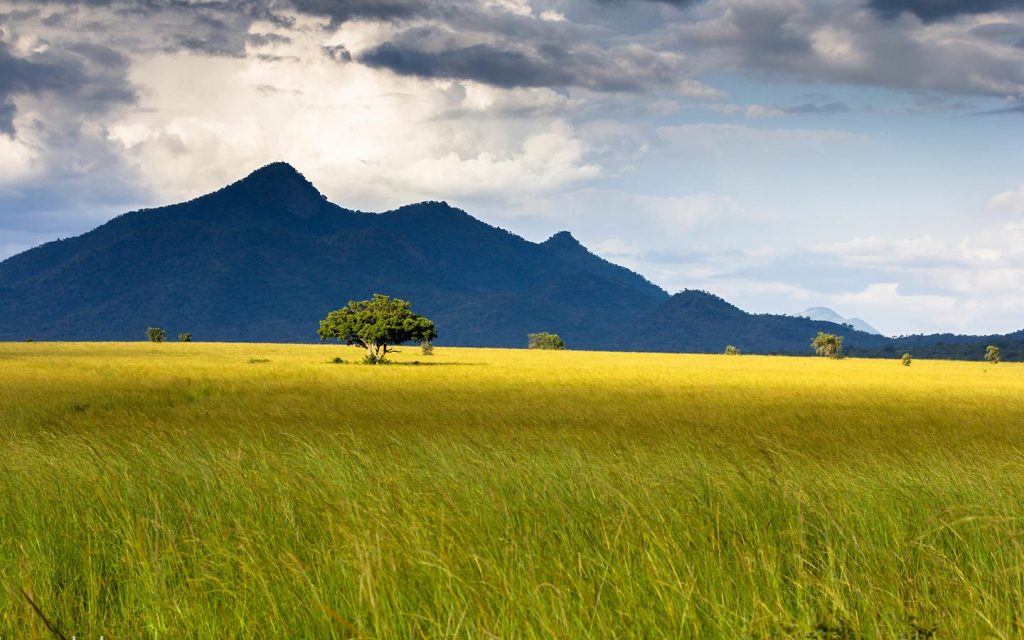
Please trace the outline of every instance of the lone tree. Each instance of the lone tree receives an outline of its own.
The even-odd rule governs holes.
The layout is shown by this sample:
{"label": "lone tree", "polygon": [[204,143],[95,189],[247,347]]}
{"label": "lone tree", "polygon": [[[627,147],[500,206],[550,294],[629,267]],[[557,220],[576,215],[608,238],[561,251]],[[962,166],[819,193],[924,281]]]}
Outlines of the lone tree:
{"label": "lone tree", "polygon": [[727,345],[724,351],[724,355],[740,355],[742,350],[733,345]]}
{"label": "lone tree", "polygon": [[166,331],[161,328],[155,327],[148,327],[146,333],[148,338],[151,342],[158,343],[164,342],[166,338]]}
{"label": "lone tree", "polygon": [[189,332],[184,332],[179,334],[178,338],[180,342],[192,342],[192,334]]}
{"label": "lone tree", "polygon": [[556,334],[545,332],[533,333],[528,334],[528,349],[558,350],[564,350],[566,347],[564,341]]}
{"label": "lone tree", "polygon": [[910,353],[904,353],[902,357],[902,364],[905,366],[910,366],[912,363],[912,357]]}
{"label": "lone tree", "polygon": [[840,357],[843,341],[843,337],[819,331],[817,335],[810,344],[818,356],[826,357],[834,359]]}
{"label": "lone tree", "polygon": [[984,359],[992,364],[998,364],[1001,360],[1000,351],[999,347],[993,345],[988,345],[986,351],[985,355]]}
{"label": "lone tree", "polygon": [[367,350],[366,361],[373,363],[384,362],[387,354],[394,350],[389,347],[412,341],[430,341],[438,337],[433,321],[414,313],[409,302],[375,293],[371,300],[351,301],[343,308],[331,312],[320,323],[318,334],[322,341],[334,338],[347,344],[361,346]]}

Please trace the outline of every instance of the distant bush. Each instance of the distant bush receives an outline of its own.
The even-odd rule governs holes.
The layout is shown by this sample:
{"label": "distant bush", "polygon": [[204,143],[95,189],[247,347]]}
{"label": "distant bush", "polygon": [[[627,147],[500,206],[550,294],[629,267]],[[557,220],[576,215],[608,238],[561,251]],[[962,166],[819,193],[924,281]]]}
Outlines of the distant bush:
{"label": "distant bush", "polygon": [[379,358],[372,354],[366,354],[362,359],[362,363],[368,365],[373,365],[380,364],[384,362],[384,358]]}
{"label": "distant bush", "polygon": [[184,332],[179,334],[178,338],[179,342],[192,342],[192,334],[189,332]]}
{"label": "distant bush", "polygon": [[429,356],[433,355],[433,345],[431,341],[428,340],[421,343],[421,353],[425,356]]}
{"label": "distant bush", "polygon": [[992,364],[997,364],[1001,361],[1000,350],[998,346],[990,345],[986,347],[986,352],[984,357],[986,361],[990,362]]}
{"label": "distant bush", "polygon": [[149,341],[156,343],[160,343],[165,341],[166,337],[166,331],[161,328],[155,327],[148,327],[146,333]]}
{"label": "distant bush", "polygon": [[528,334],[528,349],[563,350],[567,347],[563,340],[556,334],[545,332]]}
{"label": "distant bush", "polygon": [[733,345],[727,345],[724,351],[724,355],[741,355],[741,350]]}
{"label": "distant bush", "polygon": [[269,359],[257,358],[253,358],[248,361],[251,364],[256,364],[269,363],[270,361]]}
{"label": "distant bush", "polygon": [[31,342],[35,341],[31,338],[29,338],[24,341],[26,342]]}
{"label": "distant bush", "polygon": [[910,366],[912,362],[912,357],[910,353],[904,353],[902,357],[902,364],[905,366]]}
{"label": "distant bush", "polygon": [[339,357],[336,357],[331,360],[331,363],[336,364],[345,364],[345,360]]}
{"label": "distant bush", "polygon": [[811,346],[815,351],[818,356],[839,359],[843,358],[842,351],[843,337],[819,331],[817,335],[811,342]]}

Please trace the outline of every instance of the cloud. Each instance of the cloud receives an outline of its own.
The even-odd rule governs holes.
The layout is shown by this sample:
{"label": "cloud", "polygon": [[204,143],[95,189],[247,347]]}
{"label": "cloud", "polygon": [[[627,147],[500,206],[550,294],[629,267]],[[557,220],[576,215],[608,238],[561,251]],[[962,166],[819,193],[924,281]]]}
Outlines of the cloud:
{"label": "cloud", "polygon": [[1009,115],[1024,114],[1024,104],[1014,104],[1014,105],[1007,107],[983,111],[973,113],[972,115],[979,116],[988,116]]}
{"label": "cloud", "polygon": [[406,19],[430,13],[441,8],[441,3],[433,3],[420,0],[290,0],[293,7],[302,13],[327,17],[335,25],[357,19],[395,20]]}
{"label": "cloud", "polygon": [[908,295],[901,292],[899,283],[870,283],[863,291],[844,293],[832,296],[831,299],[848,307],[868,312],[880,310],[910,312],[946,313],[956,310],[958,299],[952,296],[930,295]]}
{"label": "cloud", "polygon": [[83,42],[73,42],[60,49],[41,42],[23,52],[15,52],[7,42],[0,41],[0,131],[9,135],[14,135],[15,101],[19,96],[30,95],[40,97],[45,96],[61,101],[74,101],[76,108],[85,113],[95,113],[115,104],[131,103],[135,97],[134,91],[126,80],[127,60],[122,54],[104,46]]}
{"label": "cloud", "polygon": [[850,106],[844,103],[835,101],[826,103],[805,103],[792,106],[784,107],[783,111],[788,114],[833,115],[831,114],[846,113],[852,110]]}
{"label": "cloud", "polygon": [[[894,88],[901,90],[1004,97],[1024,95],[1024,54],[1019,47],[974,30],[988,22],[981,11],[953,12],[957,18],[938,22],[886,18],[852,0],[829,3],[816,3],[805,0],[772,0],[764,3],[750,0],[712,0],[693,10],[698,19],[676,22],[665,27],[665,36],[677,50],[689,54],[694,69],[729,69],[813,81]],[[1001,14],[998,20],[1004,31],[1024,24],[1024,13]],[[941,3],[958,7],[969,3]]]}
{"label": "cloud", "polygon": [[390,43],[385,43],[362,55],[360,61],[368,66],[388,69],[402,75],[412,75],[430,78],[436,77],[472,80],[506,88],[527,86],[531,87],[564,86],[573,82],[573,77],[564,66],[554,63],[552,59],[565,56],[563,51],[550,51],[547,59],[525,52],[498,48],[490,45],[482,44],[438,52],[429,52]]}
{"label": "cloud", "polygon": [[981,14],[1009,10],[1024,10],[1024,0],[972,0],[968,1],[950,0],[870,0],[869,5],[882,16],[893,20],[904,14],[911,14],[923,21],[929,22],[957,17],[963,15]]}
{"label": "cloud", "polygon": [[755,127],[736,124],[702,123],[697,124],[663,127],[657,129],[658,138],[679,146],[704,148],[717,154],[727,150],[733,152],[747,148],[763,148],[768,145],[776,147],[818,147],[835,143],[857,141],[860,137],[856,134],[838,129],[817,129],[792,127],[772,128]]}
{"label": "cloud", "polygon": [[398,34],[391,40],[374,47],[359,56],[359,62],[374,68],[387,69],[398,74],[422,77],[468,80],[505,88],[524,87],[580,87],[600,92],[641,92],[650,87],[673,84],[684,90],[700,87],[685,80],[685,58],[673,52],[660,52],[635,44],[607,47],[595,46],[582,41],[566,46],[554,31],[549,37],[532,42],[483,41],[465,43],[466,36],[438,28],[416,28]]}
{"label": "cloud", "polygon": [[1020,48],[1024,48],[1024,25],[1008,22],[998,21],[996,22],[986,22],[969,30],[970,35],[987,40]]}
{"label": "cloud", "polygon": [[1024,184],[1014,189],[999,193],[991,198],[988,204],[989,211],[1024,215]]}
{"label": "cloud", "polygon": [[139,64],[131,76],[143,95],[141,108],[123,115],[110,125],[110,136],[163,201],[181,200],[223,185],[247,170],[278,159],[292,162],[339,204],[378,211],[416,200],[498,197],[507,192],[541,192],[597,176],[601,168],[592,161],[589,146],[562,115],[551,108],[560,98],[547,90],[502,90],[484,85],[464,86],[376,72],[360,64],[339,64],[322,54],[319,41],[296,40],[279,46],[280,60],[222,58],[184,61],[179,56],[159,55]]}

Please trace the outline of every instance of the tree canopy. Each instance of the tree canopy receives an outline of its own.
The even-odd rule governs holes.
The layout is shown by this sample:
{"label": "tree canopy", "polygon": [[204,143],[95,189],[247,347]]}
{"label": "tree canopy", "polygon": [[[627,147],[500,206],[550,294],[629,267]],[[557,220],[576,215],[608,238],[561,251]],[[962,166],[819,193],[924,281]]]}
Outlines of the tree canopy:
{"label": "tree canopy", "polygon": [[557,334],[545,332],[533,333],[528,334],[528,349],[563,350],[566,348],[564,341]]}
{"label": "tree canopy", "polygon": [[393,346],[412,341],[431,341],[438,336],[433,322],[413,312],[409,302],[380,294],[375,294],[371,300],[351,301],[342,308],[331,312],[320,323],[318,334],[322,341],[333,338],[350,345],[357,345],[366,349],[368,359],[374,362],[383,362]]}
{"label": "tree canopy", "polygon": [[1000,350],[998,346],[992,345],[987,345],[985,356],[984,355],[985,360],[993,364],[998,364],[1001,359]]}
{"label": "tree canopy", "polygon": [[819,331],[817,335],[811,343],[811,346],[819,356],[833,358],[840,358],[843,341],[843,337],[832,334]]}

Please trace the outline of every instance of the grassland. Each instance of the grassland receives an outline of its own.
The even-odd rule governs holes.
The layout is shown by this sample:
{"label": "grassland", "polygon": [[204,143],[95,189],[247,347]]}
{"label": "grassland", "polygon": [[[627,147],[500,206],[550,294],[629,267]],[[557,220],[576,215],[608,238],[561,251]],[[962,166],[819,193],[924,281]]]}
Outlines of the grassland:
{"label": "grassland", "polygon": [[336,356],[357,360],[358,352],[338,346],[0,343],[0,638],[55,638],[29,600],[68,638],[390,638],[445,637],[917,638],[1024,637],[1024,365],[919,361],[905,368],[898,361],[438,349],[429,359],[408,348],[395,359],[431,363],[377,367],[329,363]]}

